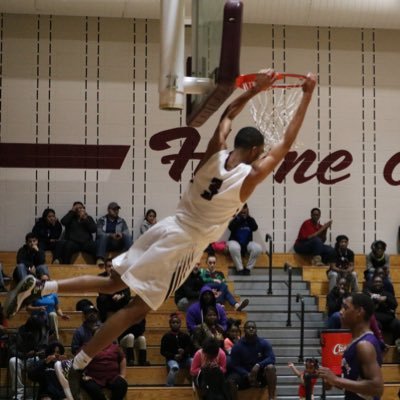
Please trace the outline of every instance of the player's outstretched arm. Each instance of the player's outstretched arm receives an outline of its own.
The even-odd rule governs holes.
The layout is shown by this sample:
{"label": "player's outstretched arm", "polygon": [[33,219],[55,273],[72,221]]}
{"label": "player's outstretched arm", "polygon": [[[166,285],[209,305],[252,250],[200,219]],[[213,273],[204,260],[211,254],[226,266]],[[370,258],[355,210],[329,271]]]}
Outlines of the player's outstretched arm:
{"label": "player's outstretched arm", "polygon": [[227,148],[226,144],[226,140],[231,130],[233,120],[243,109],[250,99],[263,90],[267,90],[276,80],[276,75],[274,69],[260,70],[255,79],[253,86],[238,97],[234,101],[230,103],[223,113],[216,129],[208,144],[205,155],[199,164],[196,170],[197,170],[209,159],[211,155],[219,151]]}
{"label": "player's outstretched arm", "polygon": [[296,138],[304,120],[316,83],[316,76],[310,73],[309,73],[303,85],[303,93],[302,98],[298,107],[281,140],[272,146],[271,150],[263,157],[253,163],[253,170],[249,177],[249,181],[255,186],[263,181],[273,170],[277,165],[286,155],[289,151]]}
{"label": "player's outstretched arm", "polygon": [[357,393],[361,395],[381,397],[384,389],[383,380],[381,369],[377,361],[377,355],[374,347],[370,342],[362,341],[357,344],[357,360],[361,367],[363,377],[358,380],[353,380],[342,378],[337,376],[328,368],[320,367],[317,374],[328,384],[350,392]]}

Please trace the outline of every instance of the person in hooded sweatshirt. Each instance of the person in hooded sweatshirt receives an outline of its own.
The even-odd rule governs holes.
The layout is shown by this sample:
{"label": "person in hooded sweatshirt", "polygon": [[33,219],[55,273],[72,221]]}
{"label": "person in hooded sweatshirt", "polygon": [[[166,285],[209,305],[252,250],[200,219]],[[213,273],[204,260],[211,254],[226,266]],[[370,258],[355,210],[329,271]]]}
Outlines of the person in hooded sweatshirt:
{"label": "person in hooded sweatshirt", "polygon": [[193,333],[196,327],[204,322],[205,312],[209,305],[214,306],[217,312],[218,323],[226,332],[227,324],[227,318],[226,313],[224,307],[216,303],[215,295],[212,290],[209,286],[205,285],[200,291],[199,301],[192,304],[188,309],[186,315],[186,323],[189,334]]}

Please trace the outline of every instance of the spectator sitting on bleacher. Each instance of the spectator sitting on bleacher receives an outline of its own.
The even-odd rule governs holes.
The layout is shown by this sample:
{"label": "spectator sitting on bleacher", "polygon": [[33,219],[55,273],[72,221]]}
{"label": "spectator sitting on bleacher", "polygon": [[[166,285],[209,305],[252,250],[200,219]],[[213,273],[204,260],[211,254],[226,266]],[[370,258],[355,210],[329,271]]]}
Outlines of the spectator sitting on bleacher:
{"label": "spectator sitting on bleacher", "polygon": [[[119,343],[125,352],[126,360],[128,366],[134,366],[135,354],[135,347],[138,351],[138,357],[139,365],[150,365],[147,361],[147,348],[146,339],[144,335],[146,322],[145,319],[139,323],[132,326],[119,337]],[[130,288],[126,288],[113,294],[106,294],[100,293],[96,300],[101,322],[105,322],[107,318],[122,308],[130,302],[131,298]],[[112,273],[112,259],[107,259],[105,263],[105,271],[99,274],[99,276],[110,276]]]}
{"label": "spectator sitting on bleacher", "polygon": [[329,262],[329,269],[327,273],[329,280],[329,292],[336,286],[338,276],[346,279],[349,283],[349,288],[350,292],[358,292],[358,285],[357,274],[354,268],[354,252],[348,248],[348,244],[349,240],[346,235],[340,235],[336,237],[335,249]]}
{"label": "spectator sitting on bleacher", "polygon": [[63,246],[63,242],[60,238],[62,233],[62,226],[56,217],[55,210],[48,208],[43,211],[42,216],[35,224],[31,232],[36,235],[38,239],[39,243],[39,249],[43,251],[43,252],[48,250],[52,252],[53,256],[53,262],[58,263],[61,257],[61,251]]}
{"label": "spectator sitting on bleacher", "polygon": [[61,361],[67,359],[64,355],[65,350],[63,345],[58,342],[53,342],[45,347],[44,357],[39,360],[28,372],[28,377],[34,382],[38,383],[39,386],[37,392],[36,399],[41,400],[64,400],[66,396],[63,389],[58,380],[55,371],[54,366],[57,361]]}
{"label": "spectator sitting on bleacher", "polygon": [[166,333],[162,336],[160,350],[161,355],[165,358],[168,373],[166,382],[166,386],[170,387],[174,386],[177,373],[180,369],[189,370],[192,362],[192,357],[191,357],[193,349],[192,343],[189,335],[181,330],[181,319],[178,313],[172,313],[169,320],[170,331]]}
{"label": "spectator sitting on bleacher", "polygon": [[[108,317],[122,308],[131,301],[131,295],[130,290],[128,287],[124,289],[113,294],[109,294],[99,293],[99,294],[96,300],[96,304],[99,311],[100,321],[104,322]],[[97,275],[101,276],[110,276],[112,272],[112,259],[108,258],[105,262],[105,270],[101,273]],[[129,359],[128,364],[129,366]]]}
{"label": "spectator sitting on bleacher", "polygon": [[188,309],[186,315],[186,323],[189,334],[192,334],[197,326],[204,322],[205,311],[210,305],[215,307],[217,314],[217,323],[222,327],[223,331],[226,331],[227,325],[227,320],[226,313],[224,309],[221,305],[216,303],[215,295],[210,287],[205,285],[200,291],[199,300],[191,305]]}
{"label": "spectator sitting on bleacher", "polygon": [[[249,209],[247,203],[246,203],[238,214],[231,221],[228,226],[230,233],[228,244],[228,249],[235,267],[238,274],[243,275],[250,275],[252,267],[254,267],[258,257],[262,251],[261,245],[253,241],[253,232],[258,230],[258,226],[254,218],[249,215]],[[249,258],[246,267],[244,267],[242,257],[248,254]]]}
{"label": "spectator sitting on bleacher", "polygon": [[231,353],[231,361],[232,373],[228,377],[233,394],[233,398],[237,400],[238,397],[237,390],[243,390],[252,387],[258,388],[268,386],[268,400],[276,400],[276,387],[277,381],[275,363],[275,356],[270,342],[265,339],[258,337],[256,323],[252,321],[247,321],[244,326],[244,336],[233,347]]}
{"label": "spectator sitting on bleacher", "polygon": [[241,320],[234,319],[229,317],[227,325],[227,328],[224,341],[224,349],[227,355],[231,354],[232,347],[238,342],[241,336],[240,326],[241,322]]}
{"label": "spectator sitting on bleacher", "polygon": [[83,308],[82,312],[84,317],[84,320],[81,326],[77,328],[74,332],[71,344],[71,351],[74,356],[92,337],[94,332],[101,323],[99,319],[99,314],[97,309],[92,305],[88,305]]}
{"label": "spectator sitting on bleacher", "polygon": [[327,323],[327,329],[340,329],[341,325],[340,317],[340,313],[339,313],[343,303],[343,299],[347,297],[350,293],[349,288],[349,283],[344,277],[338,276],[335,287],[330,290],[326,298],[326,305],[328,318]]}
{"label": "spectator sitting on bleacher", "polygon": [[327,230],[332,226],[332,219],[323,225],[320,224],[321,212],[319,208],[313,208],[311,211],[311,218],[303,222],[300,228],[294,247],[295,252],[299,254],[313,256],[312,263],[314,265],[322,265],[328,263],[334,250],[331,246],[324,244],[326,240]]}
{"label": "spectator sitting on bleacher", "polygon": [[154,209],[150,209],[146,211],[145,217],[140,227],[140,232],[141,236],[143,234],[157,223],[157,214],[155,210]]}
{"label": "spectator sitting on bleacher", "polygon": [[202,347],[204,340],[210,337],[215,338],[219,343],[221,348],[223,348],[224,336],[224,330],[221,325],[218,324],[218,320],[217,311],[215,306],[211,305],[206,308],[204,315],[204,321],[195,328],[192,335],[192,341],[194,348],[196,351]]}
{"label": "spectator sitting on bleacher", "polygon": [[125,351],[130,361],[129,365],[134,365],[135,353],[135,349],[137,352],[138,365],[143,366],[148,366],[151,364],[147,359],[147,343],[145,335],[146,325],[146,319],[144,319],[136,324],[134,324],[119,336],[119,341],[120,345]]}
{"label": "spectator sitting on bleacher", "polygon": [[205,284],[213,289],[216,298],[216,302],[223,305],[227,301],[230,305],[234,307],[236,311],[242,311],[249,303],[249,299],[243,299],[240,303],[235,300],[228,287],[226,281],[225,277],[223,272],[216,270],[216,256],[210,255],[207,259],[207,268],[200,269],[200,273],[201,277]]}
{"label": "spectator sitting on bleacher", "polygon": [[231,399],[229,388],[225,379],[226,367],[226,355],[219,345],[218,341],[210,337],[204,341],[203,347],[196,352],[193,359],[190,372],[193,378],[194,383],[199,393],[199,399],[203,400],[214,399],[220,399],[227,400]]}
{"label": "spectator sitting on bleacher", "polygon": [[96,251],[97,265],[104,265],[104,259],[107,251],[127,251],[132,244],[132,238],[127,224],[125,220],[119,216],[120,206],[115,202],[110,202],[107,208],[108,213],[98,219],[97,224]]}
{"label": "spectator sitting on bleacher", "polygon": [[[51,293],[40,298],[36,300],[31,304],[26,307],[27,311],[32,313],[34,315],[44,313],[46,316],[50,330],[54,333],[56,340],[59,340],[58,317],[64,320],[69,320],[69,316],[63,313],[59,305],[59,301],[57,293]],[[46,275],[42,275],[42,281],[46,281],[50,278]]]}
{"label": "spectator sitting on bleacher", "polygon": [[396,317],[397,299],[391,294],[384,290],[382,278],[379,276],[375,276],[372,285],[364,290],[365,293],[369,295],[374,302],[375,306],[375,316],[380,325],[382,330],[392,334],[392,341],[400,348],[400,321]]}
{"label": "spectator sitting on bleacher", "polygon": [[375,240],[371,245],[371,251],[366,257],[366,269],[364,272],[365,279],[368,283],[368,281],[372,281],[374,273],[376,268],[381,267],[384,269],[386,277],[390,280],[389,275],[390,260],[389,255],[385,253],[386,249],[386,243],[381,240]]}
{"label": "spectator sitting on bleacher", "polygon": [[[91,400],[108,400],[103,391],[106,387],[111,393],[110,400],[121,400],[125,398],[127,391],[128,385],[125,378],[126,374],[126,360],[124,355],[117,343],[114,342],[108,345],[93,358],[84,370],[81,382],[81,386],[86,392]],[[68,382],[64,375],[64,371],[69,369],[72,364],[72,360],[64,360],[66,361],[57,362],[55,366],[56,373],[59,380],[66,393],[70,394]],[[97,326],[92,334],[96,334]]]}
{"label": "spectator sitting on bleacher", "polygon": [[375,276],[379,276],[382,278],[383,284],[383,289],[388,292],[392,294],[395,298],[395,294],[394,287],[391,281],[387,275],[387,270],[386,270],[382,267],[379,267],[375,268],[375,271],[371,280],[367,282],[365,282],[365,287],[367,290],[373,285],[373,281],[375,277]]}
{"label": "spectator sitting on bleacher", "polygon": [[17,264],[14,270],[13,274],[13,278],[17,283],[28,275],[33,275],[40,280],[43,275],[49,275],[48,267],[45,263],[45,255],[44,251],[40,250],[38,244],[38,239],[36,235],[32,233],[28,233],[25,238],[25,245],[20,248],[17,253]]}
{"label": "spectator sitting on bleacher", "polygon": [[204,282],[201,277],[199,263],[197,263],[190,274],[186,280],[175,292],[174,299],[176,304],[179,311],[186,312],[189,306],[198,301],[200,294],[200,289],[204,286]]}
{"label": "spectator sitting on bleacher", "polygon": [[92,256],[94,258],[96,254],[96,247],[93,236],[97,229],[96,224],[92,217],[87,214],[85,207],[82,202],[76,201],[73,205],[72,209],[61,219],[61,223],[65,226],[65,242],[63,243],[63,247],[61,251],[62,263],[67,264],[71,264],[73,254],[80,251],[85,252]]}
{"label": "spectator sitting on bleacher", "polygon": [[11,338],[9,366],[10,373],[11,387],[12,392],[16,389],[14,400],[22,400],[25,398],[24,393],[25,391],[22,376],[22,372],[28,372],[35,364],[44,353],[46,347],[49,341],[49,330],[46,324],[47,320],[46,319],[36,315],[32,315],[28,319],[25,324],[18,328],[17,333]]}

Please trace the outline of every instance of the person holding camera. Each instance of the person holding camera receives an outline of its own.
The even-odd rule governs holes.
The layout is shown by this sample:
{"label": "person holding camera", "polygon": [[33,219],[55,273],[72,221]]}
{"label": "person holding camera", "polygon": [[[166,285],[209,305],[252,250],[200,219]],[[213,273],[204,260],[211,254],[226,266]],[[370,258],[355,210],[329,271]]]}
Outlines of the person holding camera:
{"label": "person holding camera", "polygon": [[[236,270],[239,275],[249,275],[257,260],[262,251],[261,245],[253,241],[253,232],[258,231],[258,226],[254,218],[249,215],[249,209],[246,202],[238,214],[229,224],[228,228],[231,232],[228,243],[228,248]],[[248,255],[248,261],[246,266],[244,268],[242,257]]]}

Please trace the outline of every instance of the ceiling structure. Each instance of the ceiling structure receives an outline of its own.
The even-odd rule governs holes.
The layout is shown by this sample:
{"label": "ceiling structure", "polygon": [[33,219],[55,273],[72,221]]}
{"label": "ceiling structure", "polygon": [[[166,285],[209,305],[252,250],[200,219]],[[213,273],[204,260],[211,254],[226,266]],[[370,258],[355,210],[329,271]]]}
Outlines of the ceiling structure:
{"label": "ceiling structure", "polygon": [[[244,4],[244,23],[287,25],[344,27],[366,28],[400,29],[400,0],[243,0]],[[90,16],[123,18],[160,19],[160,0],[0,0],[0,12],[7,13],[76,16]],[[188,22],[190,22],[191,6],[191,0],[185,0],[186,6],[185,14]]]}

